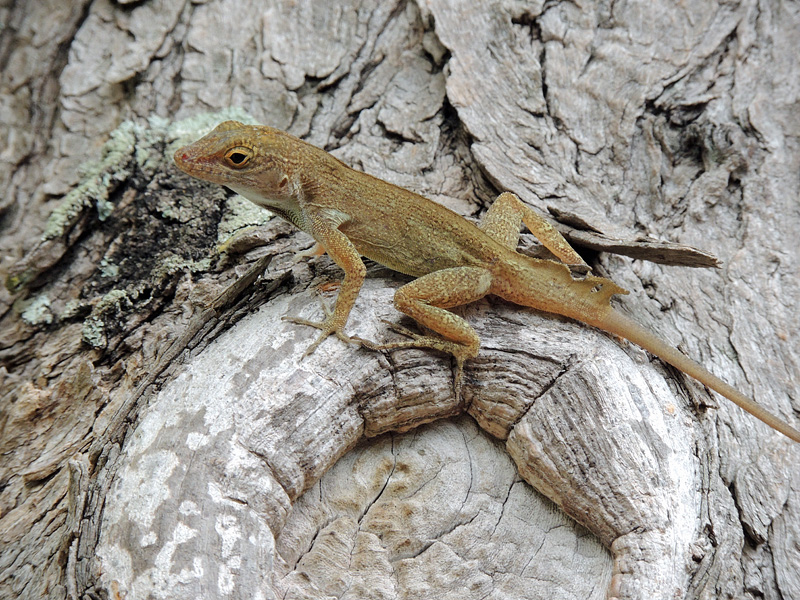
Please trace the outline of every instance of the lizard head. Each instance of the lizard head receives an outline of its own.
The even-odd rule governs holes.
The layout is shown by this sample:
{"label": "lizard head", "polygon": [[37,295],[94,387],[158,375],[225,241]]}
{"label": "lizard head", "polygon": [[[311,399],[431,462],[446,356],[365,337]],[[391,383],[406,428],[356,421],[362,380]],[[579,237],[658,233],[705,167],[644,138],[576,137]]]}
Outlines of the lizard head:
{"label": "lizard head", "polygon": [[289,199],[296,194],[293,153],[296,145],[290,135],[270,127],[249,125],[234,121],[225,121],[205,136],[194,142],[177,150],[174,156],[175,164],[184,172],[200,179],[223,185],[259,204],[264,204],[260,199],[267,198],[276,202]]}

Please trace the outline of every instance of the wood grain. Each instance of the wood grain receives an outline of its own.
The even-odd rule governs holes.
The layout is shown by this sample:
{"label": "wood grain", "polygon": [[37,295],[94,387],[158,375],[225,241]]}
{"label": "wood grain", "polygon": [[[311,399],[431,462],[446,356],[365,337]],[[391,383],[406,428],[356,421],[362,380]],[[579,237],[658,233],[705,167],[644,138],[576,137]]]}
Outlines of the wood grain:
{"label": "wood grain", "polygon": [[[508,1],[181,2],[177,0],[56,2],[47,0],[0,5],[0,141],[0,271],[16,291],[0,290],[0,596],[27,598],[448,598],[790,598],[800,594],[798,449],[758,422],[640,351],[589,328],[489,299],[460,310],[483,338],[480,356],[467,364],[464,399],[453,398],[450,359],[422,351],[375,353],[330,340],[303,362],[299,357],[315,333],[280,320],[283,314],[319,317],[318,295],[332,299],[340,273],[327,257],[293,261],[311,241],[276,219],[254,213],[220,189],[181,177],[168,160],[173,147],[225,118],[249,119],[288,130],[357,167],[477,217],[501,190],[511,190],[545,214],[551,206],[624,243],[645,237],[702,250],[721,259],[720,269],[685,269],[587,251],[593,266],[633,292],[620,303],[625,311],[781,416],[795,422],[798,411],[800,301],[798,104],[800,15],[790,3],[524,3]],[[377,319],[399,320],[390,297],[404,279],[372,265],[348,331],[375,340],[394,336]],[[204,312],[260,259],[270,264],[264,275],[213,315]],[[217,250],[238,229],[228,255]]]}

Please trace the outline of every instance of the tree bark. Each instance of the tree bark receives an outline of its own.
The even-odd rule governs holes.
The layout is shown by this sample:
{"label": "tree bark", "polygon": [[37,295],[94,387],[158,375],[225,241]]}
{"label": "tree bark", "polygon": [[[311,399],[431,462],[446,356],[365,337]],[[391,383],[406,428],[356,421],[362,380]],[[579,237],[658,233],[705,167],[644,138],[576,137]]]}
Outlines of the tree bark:
{"label": "tree bark", "polygon": [[[508,189],[542,212],[552,211],[595,269],[632,291],[617,306],[780,416],[796,425],[800,402],[799,304],[800,84],[800,9],[789,3],[563,3],[435,0],[362,2],[44,0],[0,3],[0,150],[2,274],[9,288],[0,292],[0,597],[39,598],[800,598],[800,450],[791,442],[645,352],[580,324],[489,299],[459,309],[483,340],[480,355],[467,363],[463,398],[453,397],[451,360],[435,353],[412,350],[375,353],[331,339],[302,360],[315,331],[280,320],[283,315],[319,316],[319,296],[332,301],[341,272],[326,256],[295,261],[311,239],[222,189],[187,178],[171,164],[172,151],[227,118],[270,124],[324,148],[350,165],[433,198],[469,218],[477,218],[499,192]],[[408,279],[371,264],[347,333],[378,341],[395,336],[380,320],[408,323],[391,307],[392,292]],[[711,264],[694,246],[720,257],[719,269],[688,269],[654,263]]]}

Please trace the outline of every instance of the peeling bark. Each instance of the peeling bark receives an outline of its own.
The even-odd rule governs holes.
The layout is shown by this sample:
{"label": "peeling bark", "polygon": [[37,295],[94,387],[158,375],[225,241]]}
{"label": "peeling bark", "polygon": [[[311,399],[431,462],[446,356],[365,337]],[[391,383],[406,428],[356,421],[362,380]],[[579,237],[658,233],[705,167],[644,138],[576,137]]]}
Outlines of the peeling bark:
{"label": "peeling bark", "polygon": [[[87,1],[0,2],[0,153],[2,274],[9,288],[0,292],[0,597],[39,598],[666,598],[790,598],[800,595],[798,450],[790,442],[642,351],[582,325],[488,299],[460,309],[483,339],[480,356],[467,363],[464,398],[452,397],[452,363],[444,356],[422,351],[370,352],[329,339],[305,361],[299,358],[316,333],[280,320],[281,315],[317,315],[319,294],[331,301],[340,273],[327,257],[294,261],[311,239],[218,188],[183,177],[169,161],[173,148],[227,117],[288,129],[360,169],[417,191],[473,219],[504,189],[546,213],[548,209],[597,270],[631,290],[621,308],[790,422],[798,412],[800,263],[795,236],[800,224],[799,66],[800,14],[794,5],[765,2],[598,4],[445,1],[279,2]],[[399,320],[390,296],[406,279],[372,264],[348,331],[373,340],[392,336],[379,319]],[[680,269],[615,255],[708,267],[718,255],[719,269]]]}

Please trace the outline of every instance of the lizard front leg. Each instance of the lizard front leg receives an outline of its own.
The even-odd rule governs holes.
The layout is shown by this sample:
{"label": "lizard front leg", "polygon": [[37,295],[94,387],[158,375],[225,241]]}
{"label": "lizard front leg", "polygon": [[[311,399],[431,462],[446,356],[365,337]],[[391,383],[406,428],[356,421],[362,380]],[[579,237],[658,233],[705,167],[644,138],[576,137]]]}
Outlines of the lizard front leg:
{"label": "lizard front leg", "polygon": [[465,320],[445,309],[475,301],[485,296],[490,290],[492,279],[491,271],[478,267],[456,267],[430,273],[403,286],[395,292],[394,301],[395,307],[425,327],[437,333],[442,337],[416,334],[405,329],[389,323],[392,328],[413,340],[381,344],[359,339],[365,347],[376,350],[386,350],[404,348],[431,348],[452,354],[456,360],[457,369],[454,384],[456,395],[460,395],[460,391],[464,361],[477,355],[480,345],[480,341],[475,331]]}
{"label": "lizard front leg", "polygon": [[365,279],[366,269],[359,253],[347,237],[337,228],[340,223],[330,223],[320,218],[315,218],[310,231],[318,244],[313,250],[317,251],[319,246],[344,270],[345,275],[332,312],[323,301],[325,316],[324,321],[315,321],[294,317],[284,316],[282,320],[314,327],[323,331],[308,348],[302,357],[309,356],[329,336],[333,334],[343,341],[350,343],[352,339],[345,335],[343,330]]}

